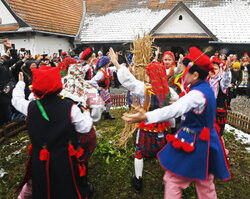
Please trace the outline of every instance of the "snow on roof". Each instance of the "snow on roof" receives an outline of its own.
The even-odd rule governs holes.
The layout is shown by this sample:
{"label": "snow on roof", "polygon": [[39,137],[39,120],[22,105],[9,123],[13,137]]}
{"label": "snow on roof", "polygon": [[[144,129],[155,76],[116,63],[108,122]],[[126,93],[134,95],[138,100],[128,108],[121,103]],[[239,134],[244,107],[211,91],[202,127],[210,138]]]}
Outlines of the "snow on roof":
{"label": "snow on roof", "polygon": [[240,2],[235,2],[226,6],[194,8],[190,10],[206,25],[206,27],[214,34],[215,34],[219,41],[227,43],[250,43],[250,6],[247,2],[243,2],[239,1]]}
{"label": "snow on roof", "polygon": [[[167,15],[170,10],[166,9],[157,11],[146,8],[135,8],[113,12],[100,16],[86,14],[83,28],[81,34],[81,41],[84,43],[100,43],[104,42],[108,43],[117,42],[131,42],[139,34],[141,35],[149,32]],[[223,6],[209,7],[194,7],[190,9],[204,24],[219,40],[219,42],[232,43],[250,43],[250,5],[245,1],[237,1]]]}
{"label": "snow on roof", "polygon": [[134,40],[136,35],[145,33],[150,32],[153,27],[170,11],[168,10],[163,10],[158,12],[154,12],[147,8],[136,8],[134,9],[130,9],[117,12],[112,12],[102,16],[86,16],[84,21],[84,25],[81,34],[81,42],[102,42],[119,41],[125,42]]}

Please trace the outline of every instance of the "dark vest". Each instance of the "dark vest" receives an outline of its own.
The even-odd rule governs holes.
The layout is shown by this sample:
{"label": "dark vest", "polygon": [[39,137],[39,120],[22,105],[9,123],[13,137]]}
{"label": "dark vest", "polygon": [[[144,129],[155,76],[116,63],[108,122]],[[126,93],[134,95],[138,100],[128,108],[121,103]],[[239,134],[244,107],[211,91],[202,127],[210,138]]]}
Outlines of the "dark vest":
{"label": "dark vest", "polygon": [[218,83],[219,87],[219,89],[216,101],[217,105],[217,108],[221,108],[226,109],[226,102],[227,94],[223,93],[221,89],[220,83],[221,79]]}
{"label": "dark vest", "polygon": [[[83,182],[82,178],[79,177],[79,172],[77,166],[77,161],[75,157],[72,157],[73,172],[72,171],[68,151],[68,143],[71,142],[75,149],[77,149],[77,136],[71,121],[71,109],[73,102],[67,99],[62,100],[60,97],[54,95],[52,96],[48,96],[41,100],[40,101],[45,110],[50,121],[47,121],[42,115],[35,100],[29,103],[28,112],[27,126],[32,145],[32,195],[34,199],[46,199],[48,194],[47,189],[48,174],[49,172],[50,193],[51,199],[62,198],[78,198],[77,189],[84,199],[87,187]],[[50,154],[49,162],[43,161],[40,160],[40,152],[45,145]],[[46,175],[46,164],[49,164],[49,171]],[[75,178],[72,177],[72,172],[75,174]]]}

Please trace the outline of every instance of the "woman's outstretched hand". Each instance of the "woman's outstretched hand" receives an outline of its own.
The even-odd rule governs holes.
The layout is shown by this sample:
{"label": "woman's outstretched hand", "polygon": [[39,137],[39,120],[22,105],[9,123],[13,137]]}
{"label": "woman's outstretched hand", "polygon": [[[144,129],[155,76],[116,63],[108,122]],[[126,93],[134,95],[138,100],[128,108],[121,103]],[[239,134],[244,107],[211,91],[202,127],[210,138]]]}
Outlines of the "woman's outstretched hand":
{"label": "woman's outstretched hand", "polygon": [[129,123],[138,123],[142,121],[144,121],[148,118],[146,118],[146,113],[145,115],[146,111],[143,108],[139,107],[135,109],[137,112],[138,113],[132,114],[124,113],[124,115],[122,117],[123,120]]}

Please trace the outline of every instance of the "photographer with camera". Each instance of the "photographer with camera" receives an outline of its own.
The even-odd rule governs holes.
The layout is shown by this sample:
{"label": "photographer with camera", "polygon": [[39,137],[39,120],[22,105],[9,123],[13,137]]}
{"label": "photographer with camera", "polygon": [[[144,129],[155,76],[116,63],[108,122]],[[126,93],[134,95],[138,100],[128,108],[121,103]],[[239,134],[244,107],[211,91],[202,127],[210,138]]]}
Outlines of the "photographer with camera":
{"label": "photographer with camera", "polygon": [[10,70],[10,67],[18,61],[17,51],[16,51],[14,47],[8,39],[5,39],[4,44],[5,48],[7,49],[6,51],[6,55],[2,56],[2,60],[0,63],[0,113],[0,126],[5,123],[9,121],[11,116],[11,103],[12,91],[15,86],[15,82],[16,83]]}
{"label": "photographer with camera", "polygon": [[53,67],[56,67],[55,63],[53,61],[48,55],[49,54],[43,54],[39,56],[36,63],[38,67],[38,68],[42,65],[49,65]]}

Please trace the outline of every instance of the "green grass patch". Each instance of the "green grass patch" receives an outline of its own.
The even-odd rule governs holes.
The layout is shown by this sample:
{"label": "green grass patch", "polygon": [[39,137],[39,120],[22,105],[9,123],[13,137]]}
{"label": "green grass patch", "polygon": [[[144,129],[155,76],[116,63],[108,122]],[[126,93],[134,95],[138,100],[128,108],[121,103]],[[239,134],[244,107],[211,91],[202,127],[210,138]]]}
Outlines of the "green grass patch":
{"label": "green grass patch", "polygon": [[[97,147],[89,163],[89,182],[94,185],[95,191],[94,198],[123,199],[133,198],[154,199],[163,198],[164,190],[164,186],[162,178],[164,174],[164,170],[160,167],[157,159],[146,159],[144,163],[143,184],[143,192],[140,194],[135,194],[130,184],[130,178],[134,170],[134,154],[135,136],[131,138],[126,150],[115,145],[118,139],[117,135],[121,132],[124,127],[124,122],[120,119],[123,113],[128,110],[118,109],[110,111],[117,119],[113,121],[100,121],[96,127],[99,134]],[[250,156],[245,149],[248,145],[242,143],[236,140],[233,132],[226,132],[224,136],[226,145],[230,152],[229,156],[231,166],[230,170],[232,175],[232,180],[227,182],[215,180],[217,194],[219,199],[247,199],[250,194],[249,183],[249,174]],[[13,193],[24,174],[25,164],[28,156],[26,152],[29,144],[29,139],[26,131],[25,131],[7,140],[0,145],[0,169],[6,173],[0,180],[0,199],[11,198],[17,198]],[[188,199],[198,198],[195,190],[194,183],[190,187],[183,191],[183,198]]]}

